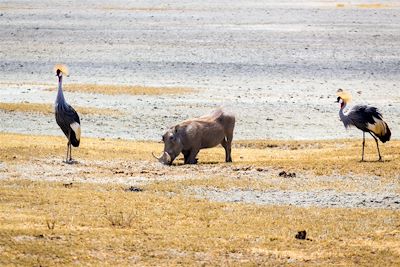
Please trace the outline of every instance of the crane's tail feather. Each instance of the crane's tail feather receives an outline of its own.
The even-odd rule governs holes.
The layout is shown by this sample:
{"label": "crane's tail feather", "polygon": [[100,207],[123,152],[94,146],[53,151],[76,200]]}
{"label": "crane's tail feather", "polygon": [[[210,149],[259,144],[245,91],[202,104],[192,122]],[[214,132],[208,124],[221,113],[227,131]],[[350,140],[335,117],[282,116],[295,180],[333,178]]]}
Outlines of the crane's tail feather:
{"label": "crane's tail feather", "polygon": [[70,141],[72,145],[72,146],[77,147],[79,146],[80,142],[80,140],[77,140],[75,136],[75,134],[71,134]]}
{"label": "crane's tail feather", "polygon": [[385,143],[385,142],[390,140],[391,136],[391,132],[387,124],[385,122],[386,131],[384,135],[378,138],[384,143]]}
{"label": "crane's tail feather", "polygon": [[387,141],[389,141],[391,136],[391,132],[386,122],[385,123],[382,119],[378,119],[374,117],[374,123],[372,124],[368,123],[367,128],[377,137],[384,143]]}
{"label": "crane's tail feather", "polygon": [[70,139],[71,144],[75,147],[78,147],[80,142],[81,131],[80,124],[76,122],[70,124],[71,130],[72,128]]}

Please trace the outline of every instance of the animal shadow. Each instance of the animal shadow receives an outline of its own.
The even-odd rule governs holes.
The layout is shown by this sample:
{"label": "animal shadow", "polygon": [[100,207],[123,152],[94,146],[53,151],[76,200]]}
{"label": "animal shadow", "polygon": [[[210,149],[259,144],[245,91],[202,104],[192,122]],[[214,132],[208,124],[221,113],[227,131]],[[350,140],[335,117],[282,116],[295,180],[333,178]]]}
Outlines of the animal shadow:
{"label": "animal shadow", "polygon": [[385,163],[393,161],[389,159],[390,160],[363,160],[357,161],[360,163]]}
{"label": "animal shadow", "polygon": [[63,163],[65,164],[72,165],[79,164],[79,162],[75,160],[72,160],[66,161],[64,159]]}

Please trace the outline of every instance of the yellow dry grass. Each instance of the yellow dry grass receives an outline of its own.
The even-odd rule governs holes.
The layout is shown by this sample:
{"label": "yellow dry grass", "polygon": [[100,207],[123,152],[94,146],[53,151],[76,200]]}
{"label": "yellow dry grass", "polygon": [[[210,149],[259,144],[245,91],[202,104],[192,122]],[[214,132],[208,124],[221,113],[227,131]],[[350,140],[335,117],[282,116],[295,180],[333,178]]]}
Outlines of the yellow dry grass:
{"label": "yellow dry grass", "polygon": [[190,93],[195,91],[189,88],[169,87],[161,87],[141,86],[135,85],[131,86],[123,85],[110,85],[88,84],[65,84],[64,89],[65,91],[72,92],[95,93],[109,95],[119,95],[123,94],[132,95],[165,95],[163,94],[172,95],[176,95]]}
{"label": "yellow dry grass", "polygon": [[[359,266],[363,265],[386,266],[399,264],[400,245],[399,212],[387,210],[334,209],[259,206],[232,204],[211,203],[205,200],[198,200],[181,194],[169,195],[162,191],[150,189],[137,193],[124,191],[119,187],[75,184],[69,189],[58,183],[45,183],[21,181],[1,181],[0,194],[0,245],[1,251],[0,264],[37,265],[147,265],[158,266],[211,264],[216,265],[278,265],[293,264]],[[296,231],[307,229],[310,240],[299,241],[294,238]],[[120,220],[121,214],[125,219]],[[112,225],[113,220],[118,223]]]}
{"label": "yellow dry grass", "polygon": [[[34,113],[38,113],[46,115],[54,114],[54,105],[50,104],[38,103],[28,103],[23,102],[19,103],[0,103],[0,110],[4,110],[10,112],[19,112]],[[74,107],[76,111],[80,114],[85,115],[91,114],[104,115],[117,115],[121,113],[121,112],[117,110],[102,108],[82,107]]]}
{"label": "yellow dry grass", "polygon": [[244,163],[251,164],[272,166],[289,170],[310,171],[318,175],[322,175],[336,173],[343,174],[347,173],[362,174],[382,176],[392,176],[399,173],[400,169],[400,142],[396,140],[392,140],[384,145],[380,144],[381,152],[384,158],[385,162],[377,162],[377,155],[375,142],[367,137],[365,155],[366,162],[359,162],[361,158],[361,140],[343,140],[321,141],[253,141],[241,142],[234,146],[240,147],[242,146],[246,147],[240,156]]}
{"label": "yellow dry grass", "polygon": [[356,6],[359,8],[364,8],[377,9],[386,8],[390,7],[390,5],[379,3],[366,3],[362,4],[357,4]]}
{"label": "yellow dry grass", "polygon": [[343,8],[348,7],[353,8],[353,7],[365,9],[382,9],[395,8],[399,7],[399,5],[395,3],[388,4],[376,3],[369,3],[355,4],[351,4],[337,3],[336,6],[336,8]]}
{"label": "yellow dry grass", "polygon": [[[244,141],[234,141],[232,153],[235,165],[264,166],[292,171],[310,171],[317,175],[323,175],[336,173],[341,174],[351,173],[391,177],[400,173],[400,141],[392,140],[385,144],[380,143],[380,148],[385,162],[378,162],[375,142],[367,137],[365,152],[366,162],[360,162],[361,156],[361,140],[299,141],[282,141],[266,140]],[[82,138],[81,147],[75,151],[78,158],[90,160],[124,159],[137,160],[152,160],[151,152],[161,152],[164,144],[157,142],[120,140],[114,139]],[[64,152],[65,137],[43,136],[0,133],[0,160],[4,160],[13,155],[29,160],[32,156],[47,157]],[[212,149],[202,150],[199,154],[199,164],[215,164],[224,162],[224,151],[222,147],[217,147]],[[182,160],[177,160],[174,164],[182,164]],[[36,153],[31,155],[32,147]]]}
{"label": "yellow dry grass", "polygon": [[[220,177],[224,173],[216,173],[214,177],[186,181],[158,182],[143,186],[143,192],[130,192],[120,185],[85,184],[74,182],[71,186],[58,182],[37,182],[16,178],[0,180],[0,265],[148,265],[168,266],[175,265],[300,265],[323,266],[330,265],[353,266],[367,265],[380,266],[395,266],[400,264],[400,212],[395,210],[324,208],[306,208],[287,206],[262,206],[233,203],[215,203],[194,198],[184,192],[185,187],[191,185],[213,185],[213,178],[223,185],[229,177]],[[256,166],[329,174],[354,172],[363,175],[372,175],[380,168],[379,176],[390,177],[399,173],[399,140],[391,141],[382,147],[382,153],[387,161],[382,163],[371,162],[359,163],[360,141],[344,140],[329,141],[237,141],[233,150],[234,167]],[[0,161],[9,166],[22,166],[64,153],[65,141],[64,137],[36,136],[0,133]],[[136,161],[151,160],[150,151],[159,151],[163,148],[161,143],[105,139],[83,138],[80,149],[74,150],[75,157],[88,163],[100,160],[107,162],[118,160]],[[203,166],[228,165],[223,162],[223,148],[216,148],[201,152],[199,160]],[[299,230],[307,230],[309,240],[299,241],[293,237]],[[373,142],[367,146],[367,158],[375,159],[375,146]],[[167,169],[178,172],[182,166],[174,166]],[[8,171],[0,168],[0,176]],[[70,165],[71,171],[77,167]]]}
{"label": "yellow dry grass", "polygon": [[[192,93],[196,92],[197,90],[191,88],[181,87],[160,87],[150,86],[128,85],[121,85],[89,84],[73,84],[65,83],[63,86],[63,90],[69,92],[85,93],[89,93],[109,95],[148,95],[152,96],[159,95],[178,95]],[[8,86],[16,87],[25,86],[35,86],[40,87],[47,91],[52,91],[56,90],[55,85],[40,83],[31,82],[27,83],[4,82],[0,82],[1,85]]]}
{"label": "yellow dry grass", "polygon": [[[369,189],[373,191],[378,191],[391,183],[396,182],[399,177],[400,169],[400,142],[394,139],[380,148],[385,160],[384,162],[376,162],[377,158],[374,141],[368,139],[366,149],[366,162],[359,162],[361,150],[360,141],[348,140],[316,141],[235,141],[232,153],[234,161],[233,165],[239,175],[242,170],[252,170],[269,171],[276,175],[282,170],[289,172],[306,173],[313,175],[351,175],[380,177],[379,187]],[[358,191],[366,189],[358,186],[359,180],[337,179],[332,181],[328,179],[316,180],[311,183],[299,184],[300,180],[284,179],[277,185],[270,180],[248,179],[234,179],[227,174],[224,175],[224,151],[221,146],[213,149],[203,150],[199,153],[199,165],[222,166],[213,177],[205,177],[201,179],[191,179],[179,182],[187,186],[212,186],[223,189],[236,188],[250,188],[263,190],[268,188],[305,190],[324,189],[334,188],[340,191]],[[73,156],[82,161],[107,161],[111,160],[134,161],[154,161],[151,152],[161,152],[163,148],[162,143],[106,139],[82,138],[80,149],[74,149]],[[0,137],[0,160],[14,164],[25,163],[40,158],[62,158],[65,153],[65,137],[35,136],[2,133]],[[182,157],[178,157],[174,164],[180,166],[183,162]],[[136,170],[136,175],[142,176],[141,170]],[[173,169],[169,172],[174,172],[179,173],[179,169]],[[171,184],[172,188],[178,184]],[[85,176],[85,172],[80,175]]]}

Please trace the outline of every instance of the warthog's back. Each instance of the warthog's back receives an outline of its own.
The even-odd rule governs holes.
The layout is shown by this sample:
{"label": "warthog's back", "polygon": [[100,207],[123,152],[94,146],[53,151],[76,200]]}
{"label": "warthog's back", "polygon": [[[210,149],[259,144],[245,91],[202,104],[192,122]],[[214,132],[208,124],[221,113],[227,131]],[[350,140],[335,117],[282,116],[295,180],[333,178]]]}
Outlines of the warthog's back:
{"label": "warthog's back", "polygon": [[227,112],[221,109],[216,109],[218,110],[215,110],[209,114],[195,119],[194,120],[200,121],[213,122],[217,122],[224,125],[229,124],[234,124],[232,125],[234,128],[235,121],[235,117],[233,113]]}

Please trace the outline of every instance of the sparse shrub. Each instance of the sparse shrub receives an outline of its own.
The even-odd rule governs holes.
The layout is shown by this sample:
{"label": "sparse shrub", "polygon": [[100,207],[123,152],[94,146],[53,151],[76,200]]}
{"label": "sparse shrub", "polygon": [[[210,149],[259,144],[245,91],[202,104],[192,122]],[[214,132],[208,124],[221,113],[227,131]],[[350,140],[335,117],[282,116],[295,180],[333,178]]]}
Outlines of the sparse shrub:
{"label": "sparse shrub", "polygon": [[105,215],[104,215],[106,219],[110,224],[113,227],[127,228],[131,227],[132,223],[136,216],[136,213],[132,211],[128,213],[123,211],[119,211],[115,212],[116,211],[110,211],[110,210],[106,208],[105,211]]}
{"label": "sparse shrub", "polygon": [[56,219],[54,217],[50,219],[46,219],[46,224],[49,230],[54,230],[55,228],[56,223]]}

